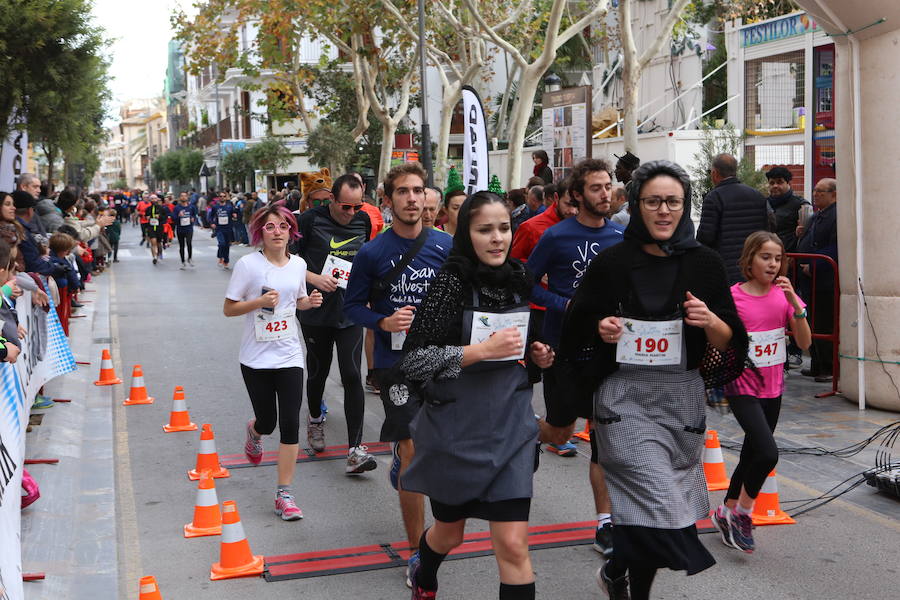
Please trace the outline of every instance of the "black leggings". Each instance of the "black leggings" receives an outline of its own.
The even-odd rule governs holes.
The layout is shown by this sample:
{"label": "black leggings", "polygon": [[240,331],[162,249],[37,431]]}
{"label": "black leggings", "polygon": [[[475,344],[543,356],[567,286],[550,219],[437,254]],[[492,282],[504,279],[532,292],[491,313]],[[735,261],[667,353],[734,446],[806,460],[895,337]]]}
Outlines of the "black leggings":
{"label": "black leggings", "polygon": [[781,405],[781,398],[761,399],[750,396],[737,396],[729,398],[729,406],[745,434],[739,462],[732,475],[726,499],[738,499],[742,485],[749,496],[755,499],[769,474],[775,467],[778,461],[778,449],[773,434],[777,424]]}
{"label": "black leggings", "polygon": [[607,575],[613,579],[617,579],[623,575],[627,574],[629,578],[629,588],[631,600],[649,600],[649,594],[658,568],[651,566],[638,566],[636,565],[626,566],[619,564],[622,561],[616,561],[614,554],[605,567]]}
{"label": "black leggings", "polygon": [[188,260],[192,260],[192,242],[193,230],[182,232],[180,229],[176,231],[179,244],[179,251],[182,264],[185,262],[185,244],[187,247],[187,256]]}
{"label": "black leggings", "polygon": [[255,431],[263,436],[273,433],[277,421],[280,429],[280,444],[299,444],[300,409],[302,401],[303,369],[299,367],[289,367],[273,369],[254,369],[241,364],[241,371],[253,408],[256,420],[254,426]]}
{"label": "black leggings", "polygon": [[315,419],[321,417],[321,406],[326,381],[331,367],[333,348],[337,347],[338,366],[344,390],[344,411],[348,432],[348,446],[353,447],[360,445],[362,441],[363,415],[365,405],[360,366],[363,343],[363,328],[359,326],[344,328],[313,326],[303,324],[302,330],[308,352],[307,361],[308,370],[307,383],[307,394],[310,416]]}

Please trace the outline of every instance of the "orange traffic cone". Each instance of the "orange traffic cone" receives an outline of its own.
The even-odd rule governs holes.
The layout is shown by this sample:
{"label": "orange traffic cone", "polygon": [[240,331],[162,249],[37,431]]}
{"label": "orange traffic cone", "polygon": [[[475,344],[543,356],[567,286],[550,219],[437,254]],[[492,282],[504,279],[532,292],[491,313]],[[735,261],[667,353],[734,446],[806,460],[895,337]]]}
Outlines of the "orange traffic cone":
{"label": "orange traffic cone", "polygon": [[143,376],[141,365],[137,364],[133,369],[132,381],[129,396],[123,403],[124,406],[143,404],[153,404],[154,398],[148,396]]}
{"label": "orange traffic cone", "polygon": [[108,349],[102,349],[102,356],[99,380],[95,381],[93,385],[100,386],[105,386],[118,384],[122,383],[121,379],[117,378],[113,367],[110,354]]}
{"label": "orange traffic cone", "polygon": [[163,426],[164,432],[180,432],[197,430],[197,425],[190,421],[190,417],[187,408],[182,386],[176,386],[174,390],[173,399],[173,408],[170,414],[169,424]]}
{"label": "orange traffic cone", "polygon": [[196,468],[188,472],[189,479],[195,481],[200,478],[200,473],[205,470],[209,470],[213,478],[220,478],[231,477],[227,469],[221,467],[216,449],[213,432],[210,424],[203,424],[200,437],[200,448],[197,455]]}
{"label": "orange traffic cone", "polygon": [[767,477],[765,482],[756,499],[751,517],[754,525],[763,525],[794,524],[797,522],[780,509],[776,476],[776,472],[774,469]]}
{"label": "orange traffic cone", "polygon": [[218,535],[222,533],[222,519],[216,493],[214,479],[208,471],[203,471],[201,476],[198,487],[192,523],[184,525],[184,536],[188,538],[194,537]]}
{"label": "orange traffic cone", "polygon": [[145,576],[140,579],[139,596],[139,600],[162,600],[162,597],[159,591],[155,578],[152,576]]}
{"label": "orange traffic cone", "polygon": [[590,441],[591,419],[587,419],[585,427],[583,431],[574,434],[574,437],[578,438],[584,441]]}
{"label": "orange traffic cone", "polygon": [[717,431],[711,429],[707,431],[705,438],[705,447],[703,453],[703,466],[708,490],[711,491],[728,489],[730,481],[727,475],[723,456],[718,438]]}
{"label": "orange traffic cone", "polygon": [[235,501],[225,501],[222,507],[222,534],[220,546],[220,562],[212,564],[209,579],[214,580],[249,576],[262,574],[264,567],[263,557],[259,555],[254,556],[251,551],[242,526]]}

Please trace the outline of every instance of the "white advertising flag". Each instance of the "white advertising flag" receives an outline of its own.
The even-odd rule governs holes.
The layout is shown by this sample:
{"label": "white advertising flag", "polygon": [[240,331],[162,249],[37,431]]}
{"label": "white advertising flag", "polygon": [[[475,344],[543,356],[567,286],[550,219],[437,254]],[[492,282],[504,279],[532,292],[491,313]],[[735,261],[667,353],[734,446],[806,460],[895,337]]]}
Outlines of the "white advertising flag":
{"label": "white advertising flag", "polygon": [[471,86],[463,86],[462,91],[462,100],[463,98],[465,133],[463,159],[463,171],[462,176],[466,194],[470,195],[476,191],[487,190],[489,182],[488,167],[488,146],[486,120],[482,104],[478,94]]}

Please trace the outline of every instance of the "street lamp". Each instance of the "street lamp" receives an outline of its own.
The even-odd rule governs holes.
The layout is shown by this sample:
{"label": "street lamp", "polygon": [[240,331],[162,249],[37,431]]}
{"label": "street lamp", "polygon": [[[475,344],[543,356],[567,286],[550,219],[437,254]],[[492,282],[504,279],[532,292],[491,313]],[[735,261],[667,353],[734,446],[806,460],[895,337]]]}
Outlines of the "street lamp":
{"label": "street lamp", "polygon": [[552,92],[559,91],[561,88],[562,81],[560,77],[554,73],[550,73],[543,80],[546,92]]}
{"label": "street lamp", "polygon": [[424,0],[418,0],[418,22],[419,50],[421,82],[421,111],[422,115],[421,134],[421,153],[420,157],[427,176],[426,186],[433,186],[433,173],[431,151],[430,128],[428,123],[427,108],[427,98],[425,36],[425,15]]}

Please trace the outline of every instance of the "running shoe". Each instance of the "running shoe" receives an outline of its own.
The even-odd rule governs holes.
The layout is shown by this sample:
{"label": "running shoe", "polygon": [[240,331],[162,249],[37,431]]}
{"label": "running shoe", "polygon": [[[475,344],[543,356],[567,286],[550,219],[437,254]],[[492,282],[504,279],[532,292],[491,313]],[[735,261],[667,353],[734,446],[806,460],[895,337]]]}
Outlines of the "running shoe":
{"label": "running shoe", "polygon": [[180,266],[179,270],[186,270],[186,263],[184,262],[182,262],[181,267]]}
{"label": "running shoe", "polygon": [[37,395],[35,400],[31,407],[31,408],[35,410],[46,409],[54,406],[55,402],[49,397],[41,395]]}
{"label": "running shoe", "polygon": [[609,559],[613,553],[613,542],[612,531],[613,527],[612,523],[605,523],[603,526],[596,529],[595,538],[593,545],[593,548],[598,552],[602,554],[604,558]]}
{"label": "running shoe", "polygon": [[420,560],[419,553],[420,552],[416,551],[412,553],[411,552],[405,572],[405,582],[407,587],[412,588],[411,572],[414,566],[418,566]]}
{"label": "running shoe", "polygon": [[611,600],[630,600],[628,575],[623,575],[615,579],[608,577],[606,573],[606,567],[609,563],[606,563],[598,569],[596,573],[596,579],[599,586]]}
{"label": "running shoe", "polygon": [[309,446],[314,452],[322,452],[325,448],[324,425],[324,421],[317,423],[308,420],[307,429],[307,438]]}
{"label": "running shoe", "polygon": [[254,436],[252,426],[255,421],[251,419],[247,424],[246,433],[246,439],[244,448],[244,452],[247,458],[252,464],[257,465],[261,462],[263,455],[263,449],[261,441],[261,437]]}
{"label": "running shoe", "polygon": [[427,590],[419,586],[416,581],[416,576],[420,567],[420,563],[418,553],[414,553],[410,558],[408,570],[409,570],[408,583],[412,590],[411,600],[436,600],[436,590]]}
{"label": "running shoe", "polygon": [[224,264],[223,267],[224,270],[230,270],[230,268],[228,264]]}
{"label": "running shoe", "polygon": [[158,261],[157,262],[157,258],[153,258],[152,261],[153,265],[156,265]]}
{"label": "running shoe", "polygon": [[554,444],[548,444],[547,449],[551,452],[555,453],[563,457],[572,457],[576,456],[577,452],[576,446],[569,442],[560,445]]}
{"label": "running shoe", "polygon": [[789,368],[797,368],[802,366],[803,362],[802,355],[792,354],[788,356],[787,364]]}
{"label": "running shoe", "polygon": [[399,442],[394,442],[392,445],[392,460],[389,475],[390,482],[394,490],[399,490],[399,474],[401,467],[401,461],[399,453]]}
{"label": "running shoe", "polygon": [[755,545],[752,533],[752,519],[749,514],[745,514],[735,511],[731,511],[730,520],[730,530],[731,540],[735,547],[747,553],[754,553]]}
{"label": "running shoe", "polygon": [[279,516],[286,521],[298,520],[303,518],[302,512],[297,506],[292,494],[281,491],[276,493],[275,506],[275,514]]}
{"label": "running shoe", "polygon": [[190,267],[194,267],[195,266],[191,259],[189,258],[187,262]]}
{"label": "running shoe", "polygon": [[720,505],[716,510],[712,516],[712,522],[717,531],[720,533],[722,543],[728,547],[733,548],[737,548],[731,539],[731,524],[729,516],[732,511],[723,505]]}
{"label": "running shoe", "polygon": [[351,449],[348,455],[346,469],[346,474],[351,475],[373,470],[377,467],[377,462],[373,456],[367,452],[367,446],[358,446]]}
{"label": "running shoe", "polygon": [[366,390],[372,393],[380,394],[380,389],[376,378],[371,373],[366,376],[365,384]]}

